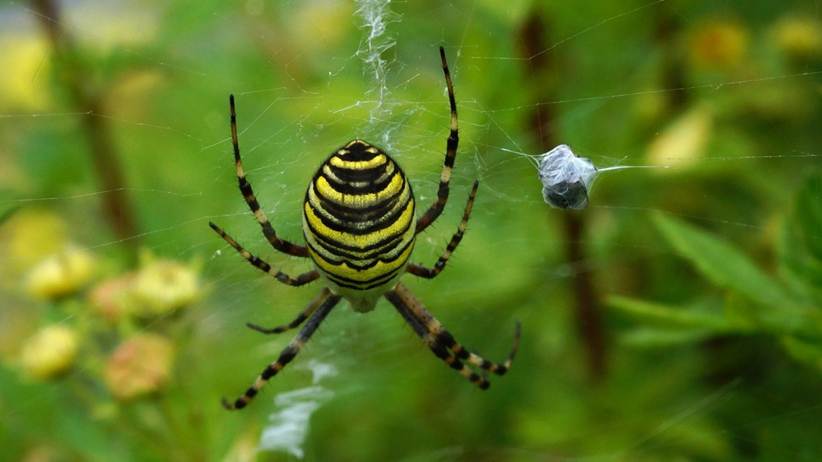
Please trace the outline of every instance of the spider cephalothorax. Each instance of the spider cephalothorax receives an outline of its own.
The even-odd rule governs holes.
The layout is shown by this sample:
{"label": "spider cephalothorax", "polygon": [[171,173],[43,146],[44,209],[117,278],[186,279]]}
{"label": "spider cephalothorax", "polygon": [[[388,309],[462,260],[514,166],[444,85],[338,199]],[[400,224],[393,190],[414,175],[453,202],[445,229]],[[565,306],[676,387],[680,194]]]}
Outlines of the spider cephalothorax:
{"label": "spider cephalothorax", "polygon": [[436,202],[415,222],[415,201],[411,186],[398,164],[384,151],[361,140],[353,140],[335,151],[318,169],[308,186],[303,205],[303,230],[306,246],[297,245],[279,238],[259,204],[245,175],[239,149],[234,98],[230,96],[230,119],[236,171],[240,190],[270,244],[277,250],[292,256],[311,257],[316,269],[294,277],[285,274],[246,250],[213,222],[209,225],[251,264],[285,284],[299,286],[323,277],[327,287],[289,324],[271,328],[248,324],[250,328],[267,334],[280,333],[304,325],[299,333],[280,354],[277,360],[267,366],[245,393],[233,402],[222,401],[226,409],[244,408],[271,377],[275,375],[293,359],[332,309],[345,297],[356,311],[370,311],[383,295],[437,356],[470,381],[483,389],[489,386],[488,378],[471,370],[465,363],[502,376],[510,367],[519,344],[519,326],[517,322],[513,349],[504,363],[495,363],[466,350],[398,280],[405,271],[422,278],[432,278],[439,274],[463,237],[477,191],[478,182],[474,182],[459,227],[432,269],[408,262],[417,235],[428,227],[441,213],[448,199],[450,178],[458,146],[458,123],[455,98],[444,50],[439,49],[448,91],[451,114],[450,132]]}

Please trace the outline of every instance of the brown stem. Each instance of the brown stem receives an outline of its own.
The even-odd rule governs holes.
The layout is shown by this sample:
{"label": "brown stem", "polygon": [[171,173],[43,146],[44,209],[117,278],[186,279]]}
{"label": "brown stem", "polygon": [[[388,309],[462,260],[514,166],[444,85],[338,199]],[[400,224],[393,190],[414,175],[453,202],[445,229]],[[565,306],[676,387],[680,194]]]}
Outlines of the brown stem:
{"label": "brown stem", "polygon": [[[578,335],[585,345],[588,359],[588,369],[591,377],[595,382],[603,379],[607,369],[605,336],[601,312],[596,297],[595,289],[592,282],[590,269],[577,268],[573,273],[573,287],[576,303],[576,313],[575,320]],[[572,212],[564,215],[564,236],[566,240],[566,254],[569,261],[577,263],[585,261],[585,250],[583,245],[584,225],[585,227],[584,215]]]}
{"label": "brown stem", "polygon": [[77,53],[69,37],[62,28],[58,7],[53,0],[31,0],[32,7],[39,23],[49,39],[61,81],[65,86],[73,106],[85,115],[82,119],[82,130],[89,144],[89,149],[100,186],[106,193],[102,195],[103,213],[118,238],[134,246],[138,245],[136,223],[132,207],[126,193],[125,181],[112,138],[111,131],[106,119],[100,117],[102,105],[99,96],[89,89],[88,83],[90,79],[77,57]]}
{"label": "brown stem", "polygon": [[[539,103],[554,99],[556,77],[561,71],[561,66],[554,65],[555,53],[541,53],[548,48],[545,38],[547,29],[542,15],[534,9],[526,18],[518,33],[522,56],[528,59],[524,63],[527,68],[525,74],[532,82],[533,111],[529,116],[529,125],[542,152],[546,152],[558,144],[554,121],[555,115],[552,111],[553,106]],[[575,321],[578,335],[585,348],[589,373],[592,380],[597,382],[604,378],[607,368],[605,335],[602,318],[590,271],[573,271],[572,287],[576,304],[575,311]],[[585,225],[585,217],[583,213],[571,212],[562,214],[566,258],[573,264],[585,261],[584,235]]]}
{"label": "brown stem", "polygon": [[685,79],[684,65],[681,51],[677,45],[677,38],[680,27],[679,20],[669,6],[662,4],[657,10],[655,37],[657,44],[662,51],[661,80],[662,78],[661,88],[670,88],[678,90],[665,93],[668,104],[668,110],[672,113],[677,113],[688,104],[688,94],[685,89],[687,85]]}

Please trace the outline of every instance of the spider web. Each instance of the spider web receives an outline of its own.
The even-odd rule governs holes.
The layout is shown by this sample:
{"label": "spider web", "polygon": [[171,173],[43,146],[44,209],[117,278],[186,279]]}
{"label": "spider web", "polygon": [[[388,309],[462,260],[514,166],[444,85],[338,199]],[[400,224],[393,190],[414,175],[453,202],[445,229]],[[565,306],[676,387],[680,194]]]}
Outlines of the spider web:
{"label": "spider web", "polygon": [[[240,143],[246,170],[265,211],[283,238],[301,242],[300,210],[306,179],[328,154],[354,137],[374,141],[397,159],[411,179],[417,199],[423,208],[435,199],[449,122],[448,103],[436,48],[444,43],[454,81],[460,120],[460,147],[447,211],[419,241],[412,259],[431,266],[456,228],[473,179],[480,178],[481,187],[468,235],[441,278],[430,282],[405,281],[456,335],[473,324],[474,337],[465,342],[496,358],[506,350],[515,318],[535,340],[528,346],[550,351],[541,361],[556,361],[572,340],[567,315],[554,314],[557,325],[545,326],[546,315],[509,306],[483,312],[481,300],[489,291],[528,300],[563,291],[575,274],[619,270],[619,265],[652,263],[671,257],[667,244],[647,240],[647,233],[616,236],[625,255],[616,260],[595,250],[604,244],[596,229],[658,213],[702,223],[731,242],[747,232],[768,233],[767,215],[753,207],[741,216],[727,216],[722,208],[695,211],[686,205],[660,206],[652,194],[620,194],[615,202],[607,194],[633,187],[655,187],[679,158],[649,160],[645,150],[614,131],[587,133],[578,127],[631,113],[679,94],[704,95],[719,99],[760,91],[778,94],[796,85],[820,82],[822,68],[763,69],[733,78],[722,74],[682,85],[660,86],[644,52],[630,49],[648,31],[631,30],[668,7],[684,29],[698,27],[707,12],[663,0],[564,14],[546,48],[523,57],[509,37],[502,48],[484,27],[511,30],[527,8],[518,4],[505,8],[478,1],[425,7],[385,0],[286,2],[277,10],[253,0],[236,9],[209,5],[191,11],[180,32],[165,30],[163,6],[79,1],[64,4],[66,29],[81,44],[104,56],[108,45],[149,70],[116,88],[132,105],[139,96],[165,103],[122,110],[112,103],[103,114],[48,107],[0,113],[0,163],[25,165],[7,174],[5,207],[48,207],[70,218],[81,241],[99,255],[118,254],[134,240],[158,254],[182,260],[204,257],[203,274],[214,296],[194,325],[200,336],[213,338],[222,360],[239,355],[236,377],[221,378],[214,386],[230,395],[243,390],[259,367],[279,352],[289,338],[264,338],[238,333],[246,321],[276,325],[286,321],[316,293],[316,287],[292,290],[257,274],[207,229],[208,220],[217,222],[247,248],[292,275],[308,269],[308,263],[269,251],[236,188],[227,123],[227,93],[237,95]],[[324,419],[346,399],[362,400],[378,386],[424,386],[430,374],[446,373],[386,305],[365,316],[353,315],[341,304],[297,359],[254,403],[271,411],[257,449],[285,451],[298,458],[313,452],[303,443],[313,418]],[[549,108],[563,142],[601,168],[637,165],[651,169],[604,173],[591,195],[592,231],[581,238],[594,250],[584,261],[562,261],[562,235],[545,235],[557,227],[535,229],[534,214],[556,222],[562,212],[547,210],[533,161],[540,154],[524,121],[537,108]],[[106,225],[82,220],[111,190],[95,189],[93,176],[74,166],[78,178],[53,190],[47,181],[29,183],[26,172],[57,158],[38,155],[37,133],[54,142],[83,143],[72,133],[86,117],[104,118],[117,136],[130,183],[124,190],[140,209],[141,231],[125,239],[97,231]],[[644,454],[683,436],[677,432],[688,420],[702,420],[745,387],[765,395],[767,388],[733,376],[719,384],[693,392],[685,401],[660,402],[655,412],[662,420],[653,431],[640,430],[633,444],[608,446],[607,441],[587,454],[557,454],[516,442],[482,449],[484,455],[616,460]],[[745,143],[707,148],[688,168],[715,171],[728,164],[744,169],[752,164],[801,172],[819,167],[818,138],[810,140],[779,139],[773,152],[744,151]],[[579,85],[559,85],[558,97],[538,100],[516,91],[527,65],[541,59],[569,60],[580,58],[567,73],[579,77]],[[18,38],[40,34],[29,6],[14,1],[0,10],[0,22]],[[526,284],[497,278],[493,269],[519,265],[512,275],[534,274],[545,293],[524,296],[517,291]],[[472,453],[467,442],[455,441],[443,448],[420,448],[408,458],[449,459]],[[789,423],[796,413],[818,415],[819,403],[797,409],[788,404],[750,422]],[[627,41],[609,57],[584,57],[587,46],[596,49],[616,37]],[[126,18],[138,18],[138,26],[114,31],[96,27],[100,15],[126,23]],[[547,387],[571,389],[577,385],[573,378],[540,374]],[[492,264],[482,260],[484,246],[512,249]],[[571,439],[593,438],[603,427],[581,427]],[[727,192],[720,188],[706,191],[709,203],[722,203]],[[818,2],[797,5],[819,17]],[[82,159],[81,147],[68,148],[72,160]],[[641,415],[628,415],[620,425],[633,426]],[[787,196],[780,196],[770,208],[787,206]],[[466,390],[457,395],[463,400],[479,399]],[[45,72],[35,71],[33,82],[46,79]],[[464,405],[451,405],[443,413],[466,409]],[[774,7],[774,13],[791,13],[789,7]],[[610,70],[596,64],[597,58],[608,62]],[[784,456],[795,456],[786,445]]]}

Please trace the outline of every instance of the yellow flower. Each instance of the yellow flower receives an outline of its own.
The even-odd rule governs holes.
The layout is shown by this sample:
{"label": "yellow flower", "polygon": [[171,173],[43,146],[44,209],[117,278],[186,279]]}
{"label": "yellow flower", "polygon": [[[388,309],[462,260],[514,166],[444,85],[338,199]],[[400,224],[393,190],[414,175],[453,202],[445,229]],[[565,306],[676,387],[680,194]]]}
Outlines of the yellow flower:
{"label": "yellow flower", "polygon": [[136,315],[166,315],[189,305],[200,297],[202,289],[198,273],[194,264],[185,264],[171,260],[161,259],[155,259],[149,256],[148,261],[137,273],[133,289]]}
{"label": "yellow flower", "polygon": [[84,48],[98,50],[107,54],[113,50],[134,49],[156,41],[160,22],[160,16],[157,11],[139,2],[70,2],[65,5],[63,13],[68,30],[72,32],[72,38]]}
{"label": "yellow flower", "polygon": [[[351,19],[352,11],[350,2],[322,0],[310,0],[296,3],[292,13],[294,20],[286,22],[284,29],[293,43],[298,43],[307,50],[317,52],[330,49],[346,38],[350,28],[340,26],[349,23],[345,22]],[[304,27],[305,24],[313,24],[310,28]]]}
{"label": "yellow flower", "polygon": [[170,341],[160,335],[147,333],[137,335],[120,344],[108,359],[104,372],[104,379],[107,386],[114,397],[121,400],[126,400],[135,398],[159,391],[165,386],[168,381],[173,362],[174,349]]}
{"label": "yellow flower", "polygon": [[12,274],[17,274],[28,269],[48,256],[58,252],[66,246],[67,240],[66,233],[67,225],[58,215],[42,209],[34,208],[26,208],[15,212],[0,228],[0,272],[5,275]]}
{"label": "yellow flower", "polygon": [[689,43],[689,52],[692,62],[698,67],[720,69],[727,69],[735,67],[745,55],[748,42],[748,33],[739,23],[725,20],[713,20],[701,24],[693,31]]}
{"label": "yellow flower", "polygon": [[70,369],[76,358],[78,347],[78,341],[76,333],[71,328],[60,325],[53,325],[42,329],[24,343],[21,352],[21,367],[26,374],[36,379],[43,380],[55,378]]}
{"label": "yellow flower", "polygon": [[48,45],[44,36],[35,29],[27,31],[12,27],[7,33],[0,37],[0,64],[0,91],[0,111],[9,111],[13,110],[34,111],[46,109],[49,95],[48,86]]}
{"label": "yellow flower", "polygon": [[28,274],[25,283],[27,292],[36,298],[47,299],[56,299],[77,291],[90,281],[94,273],[95,263],[93,256],[86,250],[69,244],[62,252],[47,258],[35,266]]}
{"label": "yellow flower", "polygon": [[648,162],[654,165],[672,167],[685,167],[695,164],[704,154],[712,129],[713,121],[711,113],[707,107],[699,106],[690,110],[676,119],[655,138],[650,143],[647,153]]}
{"label": "yellow flower", "polygon": [[772,29],[772,33],[778,47],[790,57],[804,58],[822,55],[822,26],[819,22],[812,18],[790,17],[786,17],[779,20]]}

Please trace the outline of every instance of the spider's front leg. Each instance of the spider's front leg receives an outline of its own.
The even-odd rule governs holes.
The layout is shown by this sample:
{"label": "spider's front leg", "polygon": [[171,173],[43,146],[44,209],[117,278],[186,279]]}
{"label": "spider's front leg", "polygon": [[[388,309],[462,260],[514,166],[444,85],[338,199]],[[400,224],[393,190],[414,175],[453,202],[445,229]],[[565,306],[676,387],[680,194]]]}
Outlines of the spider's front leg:
{"label": "spider's front leg", "polygon": [[229,98],[230,106],[230,116],[231,136],[234,154],[236,174],[238,181],[239,188],[244,198],[256,220],[260,225],[263,233],[268,241],[275,249],[292,256],[307,257],[309,252],[305,246],[300,246],[279,238],[274,229],[260,205],[253,191],[251,184],[246,178],[241,158],[238,139],[237,120],[233,93]]}
{"label": "spider's front leg", "polygon": [[451,175],[455,162],[459,140],[458,116],[453,85],[445,54],[444,47],[439,48],[443,72],[445,77],[448,93],[450,109],[450,130],[446,145],[446,153],[441,174],[439,186],[437,194],[437,201],[417,220],[415,233],[419,234],[435,221],[442,212],[447,202],[449,194],[449,184]]}
{"label": "spider's front leg", "polygon": [[478,180],[475,180],[466,205],[464,211],[463,216],[457,230],[451,239],[445,250],[435,264],[433,268],[428,268],[417,264],[411,263],[406,267],[407,272],[411,273],[419,277],[430,279],[436,277],[444,268],[450,257],[461,241],[466,230],[468,221],[470,217],[478,187]]}

